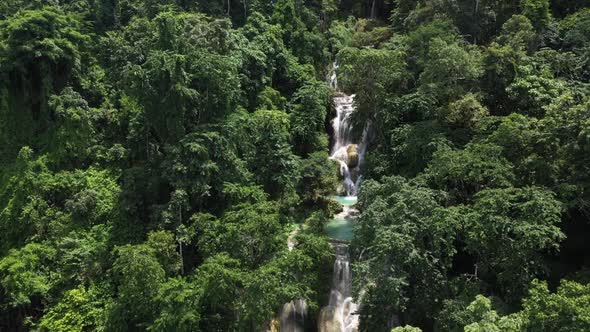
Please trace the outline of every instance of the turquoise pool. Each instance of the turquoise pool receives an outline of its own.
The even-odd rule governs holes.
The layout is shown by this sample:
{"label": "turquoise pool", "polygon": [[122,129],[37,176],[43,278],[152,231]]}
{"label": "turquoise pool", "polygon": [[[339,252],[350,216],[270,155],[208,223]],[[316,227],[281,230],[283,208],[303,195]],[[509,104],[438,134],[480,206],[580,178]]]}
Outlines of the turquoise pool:
{"label": "turquoise pool", "polygon": [[356,204],[358,200],[356,196],[332,196],[331,198],[337,201],[344,206],[350,206]]}
{"label": "turquoise pool", "polygon": [[[353,217],[349,216],[349,215],[346,211],[335,216],[325,227],[325,231],[328,236],[333,239],[348,241],[352,240],[353,236],[353,230],[355,222]],[[357,198],[355,197],[333,196],[332,198],[340,203],[345,208],[349,207],[357,203]]]}

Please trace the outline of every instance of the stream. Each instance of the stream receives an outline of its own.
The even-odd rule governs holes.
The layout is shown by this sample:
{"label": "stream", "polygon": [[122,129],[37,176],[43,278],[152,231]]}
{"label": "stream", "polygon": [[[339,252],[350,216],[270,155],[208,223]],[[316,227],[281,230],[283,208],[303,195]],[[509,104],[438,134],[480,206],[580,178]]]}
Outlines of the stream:
{"label": "stream", "polygon": [[[353,237],[353,231],[359,212],[355,207],[357,200],[356,196],[362,180],[361,169],[368,141],[368,132],[369,124],[365,126],[360,140],[355,142],[351,117],[354,111],[354,95],[347,95],[339,91],[336,71],[339,66],[334,62],[333,72],[330,78],[330,85],[336,92],[334,99],[336,115],[332,122],[334,143],[331,149],[330,159],[338,162],[340,175],[342,180],[336,191],[338,195],[330,197],[340,203],[343,211],[336,215],[325,227],[325,231],[330,240],[335,252],[335,258],[332,275],[330,295],[328,305],[322,308],[318,320],[318,332],[357,332],[359,327],[358,307],[352,296],[352,286],[353,276],[350,262],[349,243]],[[300,299],[284,304],[280,314],[280,332],[305,332],[308,310],[306,300]],[[291,251],[296,245],[295,238],[300,229],[298,227],[289,234],[288,247]]]}
{"label": "stream", "polygon": [[354,206],[357,202],[357,194],[362,180],[361,169],[368,142],[368,125],[365,125],[360,141],[355,141],[353,134],[353,124],[351,120],[351,116],[355,110],[354,105],[354,95],[347,95],[339,91],[338,86],[337,74],[338,64],[335,62],[330,82],[331,87],[337,91],[334,100],[336,111],[336,116],[332,121],[334,143],[332,147],[330,159],[334,160],[339,163],[342,182],[337,189],[338,196],[331,197],[342,205],[342,212],[336,215],[325,227],[325,232],[331,239],[336,255],[333,270],[329,304],[321,310],[318,322],[318,331],[323,332],[353,332],[358,331],[359,322],[358,307],[352,296],[352,286],[353,276],[350,264],[349,242],[353,239],[353,231],[359,212]]}

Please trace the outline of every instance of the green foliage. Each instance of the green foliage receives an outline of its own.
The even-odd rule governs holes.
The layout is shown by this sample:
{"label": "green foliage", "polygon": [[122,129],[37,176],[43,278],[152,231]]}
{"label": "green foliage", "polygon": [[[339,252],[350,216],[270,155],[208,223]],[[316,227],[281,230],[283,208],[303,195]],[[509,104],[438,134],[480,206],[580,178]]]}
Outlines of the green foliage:
{"label": "green foliage", "polygon": [[198,247],[205,257],[211,257],[224,252],[239,260],[245,265],[251,267],[258,267],[275,252],[279,247],[284,245],[284,239],[277,235],[281,233],[282,228],[280,224],[277,205],[270,202],[262,202],[251,205],[247,204],[238,206],[231,210],[226,212],[222,218],[218,219],[210,215],[197,215],[193,216],[197,231],[198,239]]}
{"label": "green foliage", "polygon": [[310,267],[312,263],[311,258],[302,254],[297,250],[285,252],[284,255],[277,257],[255,271],[245,279],[245,296],[243,301],[245,308],[245,321],[252,320],[256,326],[262,326],[273,317],[279,308],[277,304],[286,303],[293,299],[306,298],[310,297],[310,289],[305,279],[297,283],[297,276],[306,272]]}
{"label": "green foliage", "polygon": [[485,144],[471,143],[466,146],[464,150],[455,150],[446,145],[440,145],[434,154],[431,162],[426,170],[424,175],[433,186],[449,192],[450,196],[460,201],[468,200],[470,196],[480,191],[485,188],[509,187],[513,181],[514,175],[512,169],[512,165],[501,156],[502,148],[492,144]]}
{"label": "green foliage", "polygon": [[192,331],[197,330],[200,322],[200,302],[202,291],[195,282],[191,282],[181,278],[172,278],[161,285],[158,294],[155,299],[161,310],[153,325],[147,329],[151,331],[167,331],[171,330],[182,331]]}
{"label": "green foliage", "polygon": [[391,330],[391,332],[421,332],[422,330],[418,328],[406,325],[407,326],[402,327],[398,327]]}
{"label": "green foliage", "polygon": [[452,96],[456,96],[473,90],[473,86],[477,79],[483,74],[482,63],[482,56],[478,49],[470,46],[464,47],[460,44],[456,43],[449,43],[439,38],[435,38],[430,43],[427,63],[419,79],[422,87],[442,100],[447,100]]}
{"label": "green foliage", "polygon": [[179,254],[176,250],[176,241],[172,233],[163,231],[149,233],[146,245],[152,248],[160,264],[166,271],[168,275],[173,275],[180,270],[180,258]]}
{"label": "green foliage", "polygon": [[312,202],[317,203],[326,197],[333,193],[339,182],[338,175],[338,166],[332,161],[328,159],[328,154],[324,152],[315,152],[309,156],[306,160],[302,161],[301,172],[300,178],[298,184],[298,192],[302,193],[301,197],[304,202]]}
{"label": "green foliage", "polygon": [[12,307],[30,304],[32,299],[47,296],[51,290],[53,278],[53,272],[46,267],[51,265],[56,255],[55,249],[46,245],[35,243],[30,243],[19,249],[11,249],[5,257],[0,260],[0,280],[2,280],[2,288],[7,297],[5,302]]}
{"label": "green foliage", "polygon": [[[256,331],[266,329],[286,302],[304,298],[309,306],[307,325],[312,326],[330,291],[334,252],[323,232],[325,225],[342,207],[330,198],[338,184],[337,166],[327,158],[331,99],[341,93],[356,94],[352,142],[357,142],[365,128],[368,150],[360,171],[364,180],[356,207],[360,212],[351,246],[355,300],[360,303],[361,331],[391,331],[393,321],[408,324],[393,331],[588,331],[588,285],[565,280],[586,270],[590,181],[590,89],[590,14],[588,1],[404,0],[348,1],[322,0],[145,0],[8,0],[0,2],[0,326],[8,330],[73,331]],[[332,91],[325,81],[336,61],[340,91]],[[296,225],[301,228],[290,251],[285,242]]]}
{"label": "green foliage", "polygon": [[82,24],[75,15],[63,13],[52,7],[46,7],[41,10],[22,10],[8,20],[2,21],[2,41],[4,70],[14,70],[23,71],[30,70],[36,66],[48,65],[55,72],[61,67],[67,70],[79,69],[80,63],[80,46],[89,41],[88,36],[81,33]]}
{"label": "green foliage", "polygon": [[394,92],[399,89],[405,84],[406,74],[406,66],[403,53],[389,50],[371,49],[363,49],[347,48],[340,52],[341,60],[344,64],[340,70],[341,74],[340,81],[344,91],[350,91],[355,93],[355,103],[357,110],[354,115],[356,118],[352,120],[359,125],[355,126],[357,131],[362,130],[361,124],[366,123],[367,119],[372,119],[375,113],[384,106],[386,94]]}
{"label": "green foliage", "polygon": [[355,268],[360,280],[364,280],[363,287],[368,307],[361,308],[361,318],[371,315],[372,319],[362,319],[363,328],[374,330],[382,330],[386,325],[388,306],[399,312],[406,312],[413,321],[420,322],[435,311],[444,294],[446,281],[444,277],[451,267],[452,259],[455,254],[454,239],[459,226],[457,212],[450,210],[445,210],[438,201],[437,193],[427,188],[415,186],[398,177],[383,178],[381,183],[366,181],[363,185],[359,198],[363,206],[363,211],[356,229],[353,244],[356,252],[363,252],[363,257],[371,257],[358,262]]}
{"label": "green foliage", "polygon": [[492,331],[522,331],[523,323],[522,319],[517,315],[503,317],[499,317],[497,313],[492,310],[491,302],[488,298],[478,295],[475,300],[465,309],[470,321],[475,321],[476,323],[467,325],[464,330],[467,332]]}
{"label": "green foliage", "polygon": [[563,280],[555,293],[550,292],[546,282],[533,282],[529,295],[523,302],[524,308],[524,315],[528,316],[528,331],[543,330],[582,331],[590,328],[590,314],[588,311],[588,307],[590,299],[590,290],[588,284],[581,284],[571,281]]}
{"label": "green foliage", "polygon": [[270,193],[272,197],[276,197],[281,194],[292,190],[294,185],[293,180],[296,174],[298,163],[298,159],[291,151],[289,143],[290,137],[290,123],[288,115],[284,112],[273,110],[259,110],[252,114],[246,121],[244,130],[247,138],[252,147],[246,158],[250,168],[257,171],[255,176],[258,182],[264,186],[266,192]]}
{"label": "green foliage", "polygon": [[530,50],[532,47],[536,37],[533,26],[530,19],[525,16],[519,15],[515,15],[503,24],[501,33],[497,36],[495,41],[502,45],[508,45],[515,50]]}
{"label": "green foliage", "polygon": [[[15,157],[21,147],[28,146],[38,149],[48,144],[47,132],[56,119],[49,107],[49,100],[51,95],[60,93],[65,86],[77,80],[88,55],[86,51],[90,38],[84,31],[82,23],[76,15],[64,13],[52,7],[46,7],[38,10],[23,10],[6,20],[0,21],[0,74],[3,78],[2,83],[4,105],[1,109],[0,116],[6,135],[1,135],[2,154],[7,154],[10,159]],[[66,113],[64,109],[60,114],[62,121],[75,111]],[[9,83],[8,77],[12,77],[12,84]]]}
{"label": "green foliage", "polygon": [[529,187],[527,188],[487,189],[477,194],[473,206],[462,212],[464,216],[464,225],[466,232],[466,249],[474,254],[477,258],[477,264],[483,279],[487,279],[486,275],[491,274],[509,301],[517,297],[529,283],[543,268],[539,255],[546,251],[557,250],[564,235],[558,226],[561,215],[561,204],[555,200],[554,194],[541,188]]}
{"label": "green foliage", "polygon": [[74,231],[60,239],[57,246],[57,254],[60,272],[62,279],[65,283],[87,282],[99,278],[105,270],[108,264],[110,256],[109,253],[110,227],[103,225],[96,225],[86,232],[80,231]]}
{"label": "green foliage", "polygon": [[290,111],[291,136],[299,154],[304,156],[313,151],[325,150],[327,147],[321,143],[323,136],[317,135],[324,130],[329,102],[330,91],[326,83],[315,82],[303,86],[297,90],[293,97],[293,103],[291,104]]}
{"label": "green foliage", "polygon": [[488,110],[483,106],[480,103],[473,94],[467,94],[461,99],[450,104],[446,119],[449,124],[453,126],[470,129],[474,129],[482,119],[484,117],[488,115]]}
{"label": "green foliage", "polygon": [[227,254],[223,253],[207,259],[198,269],[195,274],[195,282],[203,289],[200,304],[201,309],[203,313],[200,323],[200,329],[204,331],[210,331],[215,330],[219,331],[230,330],[236,327],[235,314],[239,305],[239,290],[243,282],[244,276],[239,261],[231,258]]}
{"label": "green foliage", "polygon": [[116,248],[115,257],[113,264],[113,275],[117,288],[118,298],[116,303],[109,307],[107,327],[114,330],[140,330],[153,321],[157,307],[154,299],[158,292],[160,284],[165,281],[165,271],[157,260],[154,250],[146,245],[127,245],[123,247]]}
{"label": "green foliage", "polygon": [[80,285],[79,287],[66,292],[61,300],[45,314],[39,325],[41,330],[64,332],[72,331],[73,332],[80,332],[92,329],[98,330],[104,328],[105,310],[105,304],[100,297],[100,288],[96,286],[92,286],[88,289]]}
{"label": "green foliage", "polygon": [[564,46],[571,48],[583,48],[587,47],[589,41],[587,32],[588,33],[590,26],[590,9],[583,9],[569,16],[560,22],[560,33],[564,39]]}
{"label": "green foliage", "polygon": [[546,283],[535,280],[532,284],[529,294],[523,301],[523,310],[506,316],[500,316],[493,308],[490,299],[480,295],[464,310],[469,324],[465,326],[465,331],[473,332],[484,331],[512,331],[516,332],[533,331],[549,331],[553,330],[566,331],[582,331],[588,329],[589,325],[587,308],[589,299],[588,294],[588,286],[565,280],[560,285],[555,293],[550,292]]}
{"label": "green foliage", "polygon": [[273,110],[277,110],[284,111],[286,106],[286,98],[281,96],[280,92],[270,87],[266,87],[258,96],[257,104],[259,109]]}
{"label": "green foliage", "polygon": [[542,116],[545,108],[553,102],[558,97],[565,92],[565,88],[562,82],[554,79],[554,76],[546,64],[537,62],[536,59],[531,59],[516,68],[516,76],[513,82],[506,88],[511,102],[513,103],[516,110],[525,114],[535,116]]}
{"label": "green foliage", "polygon": [[546,29],[548,25],[551,18],[550,7],[550,0],[524,0],[522,4],[523,10],[523,15],[530,19],[533,23],[538,31]]}
{"label": "green foliage", "polygon": [[79,163],[87,159],[89,153],[88,149],[93,143],[96,134],[92,124],[92,119],[93,115],[87,103],[80,95],[70,88],[65,88],[59,96],[52,96],[49,102],[49,105],[55,117],[55,124],[49,139],[49,149],[58,162],[64,162],[72,160]]}

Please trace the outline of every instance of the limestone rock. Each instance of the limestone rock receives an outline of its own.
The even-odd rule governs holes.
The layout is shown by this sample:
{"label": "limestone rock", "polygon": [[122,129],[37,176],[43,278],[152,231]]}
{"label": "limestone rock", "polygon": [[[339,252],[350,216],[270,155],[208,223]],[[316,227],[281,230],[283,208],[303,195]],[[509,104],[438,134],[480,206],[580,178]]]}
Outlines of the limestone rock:
{"label": "limestone rock", "polygon": [[356,144],[351,144],[347,146],[347,153],[348,157],[347,160],[347,164],[350,169],[357,167],[359,159],[358,152],[358,145]]}

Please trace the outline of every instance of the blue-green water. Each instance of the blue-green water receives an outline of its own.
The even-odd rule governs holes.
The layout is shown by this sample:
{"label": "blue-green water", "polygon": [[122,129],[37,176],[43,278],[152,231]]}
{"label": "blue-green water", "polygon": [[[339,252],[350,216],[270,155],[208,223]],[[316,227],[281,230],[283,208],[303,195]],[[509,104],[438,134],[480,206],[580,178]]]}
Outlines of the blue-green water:
{"label": "blue-green water", "polygon": [[355,222],[349,220],[345,218],[340,218],[336,217],[327,224],[325,228],[326,234],[331,238],[341,240],[348,241],[352,240],[353,234],[353,223]]}
{"label": "blue-green water", "polygon": [[353,230],[355,222],[353,217],[349,216],[346,210],[357,202],[357,198],[355,197],[333,196],[332,198],[340,203],[344,207],[345,211],[335,216],[325,227],[325,231],[329,238],[340,240],[347,241],[352,240],[353,234]]}
{"label": "blue-green water", "polygon": [[331,198],[339,202],[341,205],[346,206],[350,206],[356,204],[358,200],[356,196],[332,196]]}

